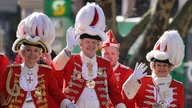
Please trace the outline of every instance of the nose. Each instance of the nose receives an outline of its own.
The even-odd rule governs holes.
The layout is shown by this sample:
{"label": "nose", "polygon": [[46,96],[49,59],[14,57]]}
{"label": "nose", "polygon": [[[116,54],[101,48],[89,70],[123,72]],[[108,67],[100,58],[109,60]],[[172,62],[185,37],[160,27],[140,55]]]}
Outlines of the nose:
{"label": "nose", "polygon": [[30,56],[32,56],[36,53],[34,51],[30,51]]}
{"label": "nose", "polygon": [[112,58],[111,54],[109,54],[108,57],[110,60]]}
{"label": "nose", "polygon": [[159,67],[161,70],[164,69],[164,66],[159,66]]}

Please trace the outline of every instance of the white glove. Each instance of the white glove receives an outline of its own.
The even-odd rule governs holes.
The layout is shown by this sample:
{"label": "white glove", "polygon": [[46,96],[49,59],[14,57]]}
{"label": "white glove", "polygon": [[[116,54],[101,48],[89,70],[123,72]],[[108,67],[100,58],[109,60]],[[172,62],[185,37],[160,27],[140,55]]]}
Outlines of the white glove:
{"label": "white glove", "polygon": [[66,108],[77,108],[77,105],[71,102],[72,103],[67,104]]}
{"label": "white glove", "polygon": [[66,50],[73,51],[74,48],[77,44],[77,40],[75,39],[76,33],[74,28],[73,27],[69,27],[71,28],[68,28],[66,35],[67,46],[64,48]]}
{"label": "white glove", "polygon": [[149,67],[145,65],[147,64],[143,63],[138,64],[138,62],[137,62],[133,73],[132,75],[132,79],[133,78],[137,80],[141,79],[142,78],[148,74],[144,71]]}

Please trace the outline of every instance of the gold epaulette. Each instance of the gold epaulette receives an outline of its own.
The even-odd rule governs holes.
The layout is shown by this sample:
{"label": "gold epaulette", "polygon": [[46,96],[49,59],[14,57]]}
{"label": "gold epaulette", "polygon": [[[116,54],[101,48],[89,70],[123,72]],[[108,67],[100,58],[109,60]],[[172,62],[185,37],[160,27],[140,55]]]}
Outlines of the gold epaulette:
{"label": "gold epaulette", "polygon": [[11,64],[6,67],[10,68],[13,67],[18,67],[22,65],[20,64]]}
{"label": "gold epaulette", "polygon": [[44,64],[39,64],[40,67],[43,67],[48,69],[52,69],[52,67]]}

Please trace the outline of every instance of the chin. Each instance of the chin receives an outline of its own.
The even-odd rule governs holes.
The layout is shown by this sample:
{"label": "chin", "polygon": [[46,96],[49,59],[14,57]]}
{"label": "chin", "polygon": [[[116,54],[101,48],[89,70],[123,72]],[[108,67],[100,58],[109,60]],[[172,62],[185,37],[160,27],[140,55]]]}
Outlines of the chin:
{"label": "chin", "polygon": [[168,75],[166,74],[159,74],[156,76],[161,77],[166,77]]}

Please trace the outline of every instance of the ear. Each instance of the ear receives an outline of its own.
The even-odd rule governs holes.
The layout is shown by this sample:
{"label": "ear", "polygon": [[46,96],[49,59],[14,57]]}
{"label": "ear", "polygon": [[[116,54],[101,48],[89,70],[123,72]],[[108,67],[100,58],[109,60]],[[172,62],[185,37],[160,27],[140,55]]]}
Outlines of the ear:
{"label": "ear", "polygon": [[39,53],[40,56],[43,56],[43,54],[41,50]]}
{"label": "ear", "polygon": [[24,56],[24,50],[20,50],[20,52],[18,53],[22,59],[24,59],[23,54]]}
{"label": "ear", "polygon": [[117,51],[119,57],[120,54],[119,49]]}

